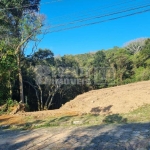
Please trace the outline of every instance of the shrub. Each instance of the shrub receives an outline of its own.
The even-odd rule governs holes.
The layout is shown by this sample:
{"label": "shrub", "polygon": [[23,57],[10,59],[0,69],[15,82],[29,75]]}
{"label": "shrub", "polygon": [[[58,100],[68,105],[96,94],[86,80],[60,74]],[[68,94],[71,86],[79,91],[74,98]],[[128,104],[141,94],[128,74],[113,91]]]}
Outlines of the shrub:
{"label": "shrub", "polygon": [[9,107],[13,107],[15,103],[11,98],[7,99],[7,102],[6,102]]}

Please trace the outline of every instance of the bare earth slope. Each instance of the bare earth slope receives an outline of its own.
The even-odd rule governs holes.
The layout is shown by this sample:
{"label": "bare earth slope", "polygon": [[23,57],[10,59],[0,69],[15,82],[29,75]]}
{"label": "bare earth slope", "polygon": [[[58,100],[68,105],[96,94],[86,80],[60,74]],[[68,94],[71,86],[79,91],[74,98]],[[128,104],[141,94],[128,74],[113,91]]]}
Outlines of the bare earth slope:
{"label": "bare earth slope", "polygon": [[150,81],[144,81],[142,82],[134,83],[121,86],[114,87],[91,91],[78,96],[73,100],[65,104],[60,110],[74,111],[78,111],[82,113],[97,113],[101,114],[120,113],[126,113],[135,109],[145,104],[150,104]]}

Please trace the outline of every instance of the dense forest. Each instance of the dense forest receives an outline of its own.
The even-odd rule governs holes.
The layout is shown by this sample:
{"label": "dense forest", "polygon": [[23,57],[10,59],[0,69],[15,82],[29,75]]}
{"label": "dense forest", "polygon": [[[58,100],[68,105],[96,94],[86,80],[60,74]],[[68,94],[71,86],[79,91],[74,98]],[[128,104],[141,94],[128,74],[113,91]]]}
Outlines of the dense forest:
{"label": "dense forest", "polygon": [[[93,89],[99,89],[145,80],[149,80],[150,74],[150,38],[141,38],[128,42],[122,47],[116,47],[106,50],[97,50],[96,52],[77,55],[73,55],[55,56],[53,51],[49,49],[37,49],[37,43],[43,41],[36,37],[41,34],[46,34],[46,32],[42,29],[45,24],[44,20],[44,16],[38,13],[39,4],[39,0],[32,1],[30,0],[12,1],[0,0],[0,9],[4,9],[0,13],[0,65],[0,106],[10,101],[15,101],[26,104],[30,111],[46,110],[59,108],[64,104],[78,95]],[[31,55],[26,55],[26,50],[27,46],[30,42],[34,42]],[[29,5],[31,7],[21,7]],[[14,8],[15,5],[19,6]]]}

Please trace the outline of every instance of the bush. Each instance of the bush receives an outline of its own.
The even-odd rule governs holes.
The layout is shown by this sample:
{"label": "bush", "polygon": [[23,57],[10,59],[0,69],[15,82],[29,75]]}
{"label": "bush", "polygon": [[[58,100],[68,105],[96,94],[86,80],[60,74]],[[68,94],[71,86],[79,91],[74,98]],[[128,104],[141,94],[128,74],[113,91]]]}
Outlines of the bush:
{"label": "bush", "polygon": [[149,80],[150,78],[150,69],[148,68],[140,67],[136,69],[135,70],[135,74],[133,78],[135,78],[136,82],[137,81]]}
{"label": "bush", "polygon": [[9,107],[13,107],[15,103],[12,99],[9,98],[9,100],[8,98],[6,102]]}

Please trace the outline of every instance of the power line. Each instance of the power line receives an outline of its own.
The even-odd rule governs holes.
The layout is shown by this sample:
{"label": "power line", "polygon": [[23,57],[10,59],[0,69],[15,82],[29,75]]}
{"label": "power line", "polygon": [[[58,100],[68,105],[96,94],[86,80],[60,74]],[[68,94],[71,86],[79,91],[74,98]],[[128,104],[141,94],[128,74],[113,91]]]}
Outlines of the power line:
{"label": "power line", "polygon": [[[77,13],[72,13],[74,14],[60,16],[52,18],[50,18],[50,22],[51,21],[55,19],[60,19],[58,20],[63,19],[68,19],[70,16],[72,18],[73,15],[81,14],[83,14],[78,17],[81,17],[86,16],[92,12],[94,12],[100,10],[104,10],[115,6],[119,6],[127,3],[134,2],[135,4],[135,0],[128,0],[130,1],[126,1],[122,3],[121,1],[121,3],[117,3],[114,5],[115,4],[111,5],[106,5],[105,8],[102,6],[97,8],[84,11],[81,11]],[[86,13],[87,12],[89,13]],[[86,15],[83,15],[84,14]]]}
{"label": "power line", "polygon": [[118,14],[127,12],[139,9],[145,8],[150,6],[150,4],[147,5],[134,8],[127,9],[116,12],[111,13],[97,16],[95,16],[88,18],[81,19],[75,20],[71,22],[63,23],[65,24],[60,24],[53,26],[49,27],[52,28],[60,27],[64,26],[77,23],[82,22],[89,21],[90,20],[97,19],[110,16]]}
{"label": "power line", "polygon": [[[18,9],[22,8],[26,8],[34,6],[39,5],[39,3],[34,3],[36,4],[31,4],[20,7],[14,7],[8,8],[0,9],[0,11],[7,10]],[[55,0],[48,2],[40,3],[40,5],[51,4],[52,3],[61,2],[63,0]]]}
{"label": "power line", "polygon": [[150,5],[150,4],[148,5],[138,7],[134,8],[136,7],[132,8],[130,8],[123,10],[122,10],[115,12],[101,15],[88,18],[85,18],[73,21],[62,24],[57,24],[54,26],[50,26],[51,30],[52,29],[65,26],[74,24],[83,22],[95,19],[98,19],[110,16],[119,14],[124,13],[131,11],[137,10],[140,9],[147,7],[149,7]]}
{"label": "power line", "polygon": [[[105,17],[114,15],[126,12],[132,11],[134,10],[143,8],[148,7],[150,6],[150,4],[146,4],[148,5],[137,7],[139,8],[131,8],[133,9],[129,8],[131,9],[121,11],[108,14],[105,14],[101,16],[95,16],[91,18],[85,18],[78,20],[73,21],[71,22],[67,22],[67,24],[59,24],[56,26],[54,26],[46,28],[44,29],[46,30],[55,28],[59,26],[59,27],[66,26],[66,25],[78,23],[88,21],[93,19],[97,19]],[[112,20],[116,20],[117,19],[126,17],[131,16],[133,15],[142,13],[147,12],[150,10],[148,9],[146,10],[145,10],[133,13],[127,15],[119,16],[121,17],[116,17],[100,21],[89,23],[80,25],[72,26],[74,27],[61,28],[63,29],[53,30],[48,33],[59,32],[65,30],[71,30],[69,29],[79,28],[85,26],[87,26],[100,23]],[[44,2],[43,4],[45,4]]]}
{"label": "power line", "polygon": [[[51,31],[49,33],[59,32],[67,30],[69,30],[82,27],[87,26],[98,24],[105,22],[106,22],[119,19],[122,18],[123,18],[135,15],[140,14],[147,12],[149,12],[150,10],[150,9],[146,9],[148,10],[139,11],[139,12],[132,13],[125,15],[121,16],[108,19],[100,21],[90,23],[76,26],[62,29]],[[47,29],[49,29],[48,27]]]}

